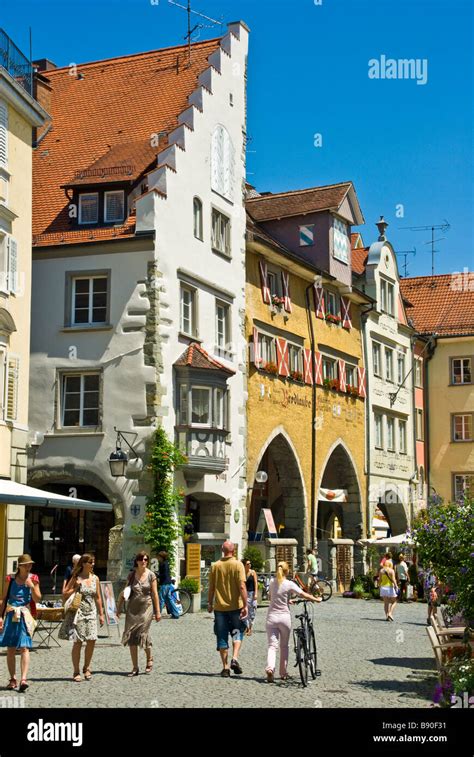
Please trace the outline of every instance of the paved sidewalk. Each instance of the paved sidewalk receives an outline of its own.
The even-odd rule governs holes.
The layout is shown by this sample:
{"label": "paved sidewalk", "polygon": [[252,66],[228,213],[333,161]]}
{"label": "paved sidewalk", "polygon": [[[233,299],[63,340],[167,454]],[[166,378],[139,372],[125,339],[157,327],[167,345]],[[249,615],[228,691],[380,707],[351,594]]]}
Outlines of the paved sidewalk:
{"label": "paved sidewalk", "polygon": [[[289,683],[266,684],[264,672],[266,659],[265,606],[258,609],[254,635],[244,640],[241,657],[243,675],[220,679],[220,660],[215,648],[212,617],[207,613],[186,616],[177,622],[166,617],[159,623],[153,623],[155,669],[151,675],[141,675],[130,680],[125,674],[132,669],[128,650],[119,645],[116,630],[109,640],[101,639],[96,647],[92,668],[95,674],[90,682],[73,683],[69,642],[61,642],[61,648],[32,651],[29,690],[23,695],[13,693],[13,697],[24,698],[26,707],[133,707],[137,705],[162,708],[181,707],[328,707],[357,708],[374,707],[393,708],[429,706],[434,685],[434,661],[425,630],[426,604],[398,605],[394,623],[385,622],[382,602],[334,598],[314,607],[320,676],[305,689],[300,686],[296,667],[289,670],[296,677]],[[7,682],[6,660],[2,651],[0,682]],[[140,655],[140,666],[144,671],[144,654]],[[291,648],[290,666],[294,665],[294,654]],[[1,697],[10,696],[10,692],[2,691]]]}

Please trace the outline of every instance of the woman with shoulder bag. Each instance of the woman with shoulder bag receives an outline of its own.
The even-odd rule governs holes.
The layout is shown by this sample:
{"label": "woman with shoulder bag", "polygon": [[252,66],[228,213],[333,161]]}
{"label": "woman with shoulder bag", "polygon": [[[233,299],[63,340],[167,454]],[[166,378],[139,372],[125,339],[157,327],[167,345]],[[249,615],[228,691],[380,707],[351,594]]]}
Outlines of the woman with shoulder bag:
{"label": "woman with shoulder bag", "polygon": [[2,615],[0,619],[0,646],[7,647],[7,662],[10,678],[7,689],[13,690],[17,687],[15,654],[19,649],[21,653],[21,677],[19,691],[24,692],[28,688],[27,677],[29,665],[29,651],[32,647],[32,637],[37,624],[31,613],[31,602],[40,602],[41,596],[38,577],[29,573],[33,563],[30,554],[23,554],[18,557],[18,568],[15,576],[7,576],[2,603]]}
{"label": "woman with shoulder bag", "polygon": [[398,596],[398,589],[395,572],[393,568],[393,563],[391,559],[386,559],[384,564],[379,573],[380,596],[384,601],[384,608],[386,617],[386,621],[393,621],[393,613]]}
{"label": "woman with shoulder bag", "polygon": [[90,666],[97,637],[97,611],[99,615],[100,625],[103,626],[105,622],[102,605],[99,580],[93,573],[95,561],[92,554],[84,554],[77,563],[62,596],[66,599],[65,608],[65,617],[58,634],[59,638],[73,642],[72,656],[73,668],[73,682],[80,682],[80,658],[82,643],[86,644],[83,672],[85,680],[90,680],[92,676]]}
{"label": "woman with shoulder bag", "polygon": [[149,562],[149,556],[146,552],[142,551],[135,556],[134,567],[128,578],[127,586],[119,597],[117,609],[117,618],[119,618],[124,601],[128,598],[126,613],[125,629],[122,638],[122,645],[129,646],[133,668],[127,677],[134,677],[139,675],[138,658],[138,646],[146,650],[146,664],[145,673],[150,674],[153,668],[152,643],[150,632],[150,627],[153,617],[157,623],[161,618],[155,573],[148,568]]}

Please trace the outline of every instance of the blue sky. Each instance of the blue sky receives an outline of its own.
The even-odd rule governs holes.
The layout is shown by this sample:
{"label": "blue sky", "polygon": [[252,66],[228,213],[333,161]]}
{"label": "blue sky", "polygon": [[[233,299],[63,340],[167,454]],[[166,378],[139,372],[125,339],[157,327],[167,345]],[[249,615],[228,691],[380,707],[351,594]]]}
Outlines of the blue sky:
{"label": "blue sky", "polygon": [[[438,238],[435,272],[446,273],[474,267],[473,236],[473,3],[467,0],[323,0],[192,0],[192,8],[224,22],[245,19],[251,30],[249,62],[248,131],[251,138],[248,156],[248,180],[260,190],[276,191],[353,180],[366,221],[361,229],[366,244],[375,240],[375,222],[382,213],[389,222],[388,237],[399,251],[416,248],[416,256],[409,258],[409,275],[422,275],[431,273],[430,231],[406,231],[399,227],[441,224],[446,218],[452,226],[448,233],[436,232]],[[0,24],[21,48],[28,54],[30,25],[33,33],[33,57],[48,57],[60,66],[180,44],[186,34],[187,14],[163,0],[94,0],[17,0],[0,10]],[[369,79],[369,60],[385,58],[427,60],[427,83],[421,86],[413,79]],[[220,34],[220,26],[198,30],[200,40]],[[315,147],[314,134],[322,134],[322,147]]]}

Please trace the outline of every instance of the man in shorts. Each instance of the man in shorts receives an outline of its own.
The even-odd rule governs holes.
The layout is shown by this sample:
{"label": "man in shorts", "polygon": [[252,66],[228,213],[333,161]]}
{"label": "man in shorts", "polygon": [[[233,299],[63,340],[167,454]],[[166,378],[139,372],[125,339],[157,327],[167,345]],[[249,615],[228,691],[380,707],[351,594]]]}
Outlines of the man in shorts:
{"label": "man in shorts", "polygon": [[[208,602],[208,612],[214,611],[214,632],[217,638],[217,650],[220,654],[223,666],[221,677],[229,677],[231,669],[236,674],[242,674],[242,669],[238,661],[238,657],[246,626],[244,621],[248,614],[246,582],[245,571],[242,562],[237,560],[234,555],[235,545],[231,542],[226,540],[222,546],[223,558],[212,565],[209,583]],[[229,667],[228,663],[229,633],[232,639],[232,659]]]}

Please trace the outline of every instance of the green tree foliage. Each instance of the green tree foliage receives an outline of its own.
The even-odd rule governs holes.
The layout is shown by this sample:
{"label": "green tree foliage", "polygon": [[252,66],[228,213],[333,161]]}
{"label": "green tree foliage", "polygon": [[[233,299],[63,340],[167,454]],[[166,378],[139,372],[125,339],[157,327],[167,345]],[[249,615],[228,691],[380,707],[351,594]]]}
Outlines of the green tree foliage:
{"label": "green tree foliage", "polygon": [[168,438],[163,428],[159,428],[155,433],[152,445],[149,468],[152,472],[153,480],[153,494],[147,498],[145,518],[140,526],[132,526],[136,533],[142,536],[146,544],[150,545],[150,550],[156,552],[166,550],[169,554],[170,565],[173,569],[173,546],[179,537],[183,535],[184,527],[190,518],[178,515],[178,507],[184,496],[184,491],[174,487],[174,473],[175,469],[186,462],[186,458],[181,452]]}

